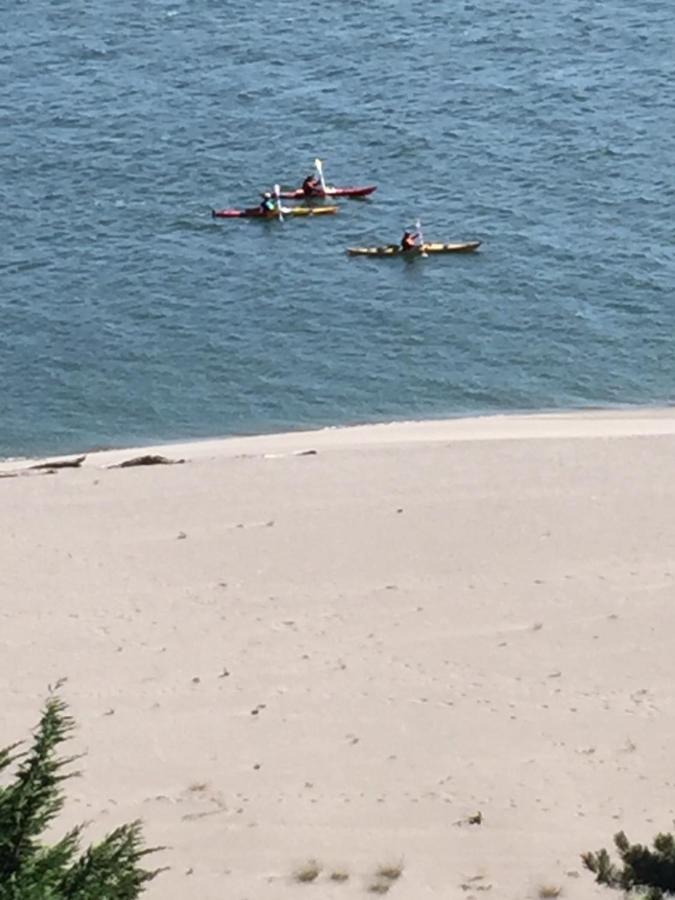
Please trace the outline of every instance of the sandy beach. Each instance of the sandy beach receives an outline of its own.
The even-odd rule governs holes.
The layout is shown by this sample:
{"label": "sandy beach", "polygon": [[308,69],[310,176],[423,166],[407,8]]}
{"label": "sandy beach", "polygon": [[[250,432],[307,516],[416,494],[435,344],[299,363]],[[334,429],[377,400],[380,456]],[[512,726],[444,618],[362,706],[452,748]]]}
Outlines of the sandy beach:
{"label": "sandy beach", "polygon": [[[537,898],[548,887],[571,899],[605,895],[579,861],[581,852],[607,846],[619,828],[643,843],[673,825],[672,749],[675,601],[675,409],[483,418],[338,429],[89,454],[79,468],[44,471],[23,460],[0,463],[0,489],[0,679],[3,707],[0,746],[25,736],[36,721],[49,684],[65,677],[62,692],[79,724],[70,751],[85,753],[58,830],[88,820],[91,840],[130,819],[142,818],[148,844],[168,846],[155,861],[170,867],[146,892],[150,900],[238,900],[365,897],[388,887],[390,898]],[[184,464],[131,468],[111,467],[142,453],[160,453]],[[321,871],[311,884],[297,881],[314,860]],[[376,875],[382,866],[401,872],[396,879]]]}

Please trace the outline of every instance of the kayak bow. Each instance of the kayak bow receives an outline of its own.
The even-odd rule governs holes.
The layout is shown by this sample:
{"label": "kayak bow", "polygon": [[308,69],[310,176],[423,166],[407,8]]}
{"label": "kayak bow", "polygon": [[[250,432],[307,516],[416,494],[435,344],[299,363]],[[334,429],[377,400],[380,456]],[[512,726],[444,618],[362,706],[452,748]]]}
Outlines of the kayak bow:
{"label": "kayak bow", "polygon": [[378,257],[395,256],[414,257],[427,254],[462,253],[473,252],[481,245],[481,240],[455,243],[426,243],[407,251],[403,250],[399,243],[376,247],[358,247],[348,248],[347,253],[353,256],[371,256]]}
{"label": "kayak bow", "polygon": [[[278,220],[279,216],[278,212],[274,210],[270,212],[263,212],[260,206],[248,209],[229,209],[211,210],[212,218],[239,218],[243,217],[254,218],[260,218]],[[294,217],[324,215],[337,213],[339,206],[307,207],[299,206],[283,210],[283,216]]]}

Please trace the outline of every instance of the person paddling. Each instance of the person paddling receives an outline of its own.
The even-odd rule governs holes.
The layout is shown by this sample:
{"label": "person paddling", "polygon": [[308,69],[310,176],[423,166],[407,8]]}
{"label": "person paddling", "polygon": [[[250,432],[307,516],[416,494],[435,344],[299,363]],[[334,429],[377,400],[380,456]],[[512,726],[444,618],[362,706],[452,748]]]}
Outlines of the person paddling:
{"label": "person paddling", "polygon": [[312,174],[305,178],[302,184],[302,190],[305,196],[306,197],[310,197],[315,195],[321,191],[321,183],[318,177]]}
{"label": "person paddling", "polygon": [[276,201],[271,192],[265,192],[260,207],[263,213],[267,215],[271,215],[277,211],[277,205]]}
{"label": "person paddling", "polygon": [[420,235],[416,232],[412,232],[405,230],[400,245],[403,252],[414,250],[420,248],[418,243]]}

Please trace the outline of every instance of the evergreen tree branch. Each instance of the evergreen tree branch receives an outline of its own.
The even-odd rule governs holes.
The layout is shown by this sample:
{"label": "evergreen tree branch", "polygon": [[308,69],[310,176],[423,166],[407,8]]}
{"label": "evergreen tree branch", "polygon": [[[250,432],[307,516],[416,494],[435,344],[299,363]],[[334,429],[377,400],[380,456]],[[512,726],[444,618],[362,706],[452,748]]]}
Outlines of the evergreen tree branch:
{"label": "evergreen tree branch", "polygon": [[594,853],[586,853],[582,855],[583,864],[595,874],[597,882],[626,892],[635,891],[650,900],[660,900],[665,895],[675,895],[675,837],[671,834],[658,834],[653,841],[654,850],[640,844],[631,844],[623,831],[613,837],[623,867],[612,864],[608,852],[604,849]]}
{"label": "evergreen tree branch", "polygon": [[62,774],[62,770],[73,762],[74,758],[58,758],[57,753],[59,745],[68,738],[74,727],[74,722],[65,712],[65,703],[59,697],[51,696],[47,701],[30,750],[22,756],[14,782],[0,794],[0,882],[8,880],[19,870],[23,861],[33,853],[35,840],[48,826],[63,807],[62,782],[73,774]]}
{"label": "evergreen tree branch", "polygon": [[58,748],[72,733],[75,721],[67,714],[65,703],[52,692],[46,703],[30,749],[16,753],[19,743],[0,750],[0,775],[16,763],[14,778],[7,786],[0,786],[0,900],[136,900],[148,884],[162,869],[148,870],[141,865],[147,855],[163,848],[145,848],[139,821],[122,826],[78,856],[82,828],[77,826],[51,847],[42,843],[42,834],[61,810],[64,804],[63,783],[77,773],[67,770],[78,757],[59,757]]}
{"label": "evergreen tree branch", "polygon": [[132,900],[138,896],[145,884],[154,878],[161,870],[145,870],[139,864],[145,856],[161,848],[144,848],[140,822],[135,822],[122,826],[111,833],[101,842],[88,848],[66,875],[61,885],[62,896],[68,900],[89,900],[93,891],[99,900]]}

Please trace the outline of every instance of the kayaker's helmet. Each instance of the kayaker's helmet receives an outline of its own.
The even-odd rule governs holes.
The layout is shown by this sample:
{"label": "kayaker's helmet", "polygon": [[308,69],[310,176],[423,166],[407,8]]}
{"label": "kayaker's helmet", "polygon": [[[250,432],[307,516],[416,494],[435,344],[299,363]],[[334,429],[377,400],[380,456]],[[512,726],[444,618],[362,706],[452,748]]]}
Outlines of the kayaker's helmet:
{"label": "kayaker's helmet", "polygon": [[264,199],[271,199],[272,197],[272,193],[270,192],[265,192],[264,195]]}

